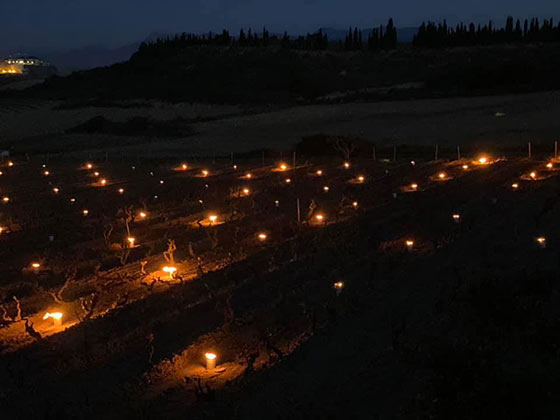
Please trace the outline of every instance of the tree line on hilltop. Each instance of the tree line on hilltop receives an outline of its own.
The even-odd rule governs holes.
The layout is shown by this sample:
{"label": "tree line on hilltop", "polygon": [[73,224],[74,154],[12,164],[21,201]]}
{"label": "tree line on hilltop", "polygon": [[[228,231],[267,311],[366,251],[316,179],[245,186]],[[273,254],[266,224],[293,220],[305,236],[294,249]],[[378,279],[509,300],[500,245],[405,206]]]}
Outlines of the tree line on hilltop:
{"label": "tree line on hilltop", "polygon": [[276,46],[287,49],[315,51],[327,49],[353,51],[361,50],[374,51],[395,49],[397,45],[397,31],[391,18],[385,27],[381,25],[370,32],[366,40],[362,40],[362,31],[357,28],[350,28],[344,41],[330,41],[326,33],[321,29],[314,33],[292,37],[286,32],[281,36],[272,34],[265,28],[260,32],[241,29],[237,36],[231,35],[229,31],[224,29],[221,33],[210,33],[200,35],[184,33],[172,37],[160,38],[151,42],[143,42],[139,47],[138,54],[144,56],[159,56],[174,52],[186,47],[199,46],[217,46],[228,47],[232,46],[245,47],[261,47]]}
{"label": "tree line on hilltop", "polygon": [[537,17],[530,20],[525,19],[523,23],[518,19],[514,22],[513,17],[509,16],[506,20],[505,26],[501,28],[496,28],[491,20],[485,25],[471,23],[467,25],[461,23],[452,28],[445,20],[437,24],[433,22],[423,23],[414,37],[412,43],[414,47],[424,47],[435,48],[515,43],[560,42],[560,23],[555,25],[552,18],[541,23]]}

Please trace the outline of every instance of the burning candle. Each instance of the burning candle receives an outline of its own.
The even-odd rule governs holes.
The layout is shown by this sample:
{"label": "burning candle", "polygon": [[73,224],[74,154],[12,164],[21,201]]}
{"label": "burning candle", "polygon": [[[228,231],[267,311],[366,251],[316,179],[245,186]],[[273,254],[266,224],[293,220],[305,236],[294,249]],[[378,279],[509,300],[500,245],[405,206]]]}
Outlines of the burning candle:
{"label": "burning candle", "polygon": [[438,178],[441,180],[445,179],[446,177],[447,176],[445,172],[441,172],[438,174]]}
{"label": "burning candle", "polygon": [[40,273],[39,272],[40,267],[41,267],[40,263],[36,262],[35,262],[31,264],[32,271],[36,274]]}
{"label": "burning candle", "polygon": [[160,184],[164,184],[164,180],[160,180],[159,182]]}
{"label": "burning candle", "polygon": [[287,184],[291,183],[291,179],[290,178],[286,178],[285,181]]}
{"label": "burning candle", "polygon": [[107,184],[107,180],[105,179],[101,179],[101,180],[100,182],[102,186],[105,186]]}
{"label": "burning candle", "polygon": [[76,199],[75,198],[71,198],[70,201],[71,203],[75,203],[76,201]]}
{"label": "burning candle", "polygon": [[47,170],[43,172],[43,175],[46,176],[50,175],[50,172]]}
{"label": "burning candle", "polygon": [[145,219],[147,217],[147,213],[143,211],[142,210],[139,214],[139,216],[141,219]]}
{"label": "burning candle", "polygon": [[467,164],[463,164],[465,165],[462,165],[462,169],[464,170],[468,170],[469,166]]}
{"label": "burning candle", "polygon": [[358,202],[356,201],[355,200],[352,204],[353,208],[356,209],[358,208]]}
{"label": "burning candle", "polygon": [[478,159],[479,164],[482,164],[483,165],[488,163],[488,161],[487,157],[483,156]]}
{"label": "burning candle", "polygon": [[93,167],[94,166],[90,163],[87,163],[86,166],[87,169],[92,169]]}
{"label": "burning candle", "polygon": [[59,189],[58,187],[54,187],[53,189],[53,193],[58,194],[60,190]]}
{"label": "burning candle", "polygon": [[289,168],[288,167],[285,163],[281,163],[279,166],[279,168],[281,171],[285,171]]}
{"label": "burning candle", "polygon": [[405,241],[405,245],[407,249],[407,250],[412,251],[414,246],[414,241],[412,240],[407,240]]}
{"label": "burning candle", "polygon": [[172,280],[174,276],[174,274],[177,270],[177,268],[173,266],[164,266],[162,270],[167,273],[169,274],[169,279]]}
{"label": "burning candle", "polygon": [[529,174],[529,175],[532,180],[536,180],[537,177],[537,173],[534,171]]}
{"label": "burning candle", "polygon": [[516,190],[517,188],[518,190],[519,185],[518,183],[514,183],[511,185],[512,189]]}
{"label": "burning candle", "polygon": [[188,168],[187,164],[182,164],[181,166],[182,170],[187,170]]}
{"label": "burning candle", "polygon": [[89,213],[90,212],[86,209],[85,208],[82,212],[84,216],[87,216]]}
{"label": "burning candle", "polygon": [[252,174],[250,173],[246,173],[245,177],[246,179],[250,179],[252,178]]}
{"label": "burning candle", "polygon": [[135,238],[131,236],[130,236],[126,238],[128,239],[127,240],[129,244],[129,247],[133,248],[135,244]]}
{"label": "burning candle", "polygon": [[540,248],[546,248],[546,238],[544,237],[539,237],[537,238],[536,239],[537,243]]}
{"label": "burning candle", "polygon": [[122,195],[123,193],[124,195],[124,189],[123,188],[119,188],[118,191],[118,193]]}
{"label": "burning candle", "polygon": [[10,162],[9,160],[8,165],[10,167],[14,166],[14,164],[11,160]]}
{"label": "burning candle", "polygon": [[415,166],[416,162],[413,160],[411,160],[410,163],[412,166]]}
{"label": "burning candle", "polygon": [[94,171],[94,176],[97,177],[101,174],[100,173],[96,171],[95,173]]}
{"label": "burning candle", "polygon": [[54,327],[60,327],[62,324],[62,319],[63,315],[61,312],[57,312],[51,313],[48,312],[43,316],[43,320],[52,319]]}
{"label": "burning candle", "polygon": [[412,183],[410,186],[411,189],[415,191],[418,189],[418,184],[416,183]]}
{"label": "burning candle", "polygon": [[2,200],[4,203],[8,203],[10,200],[10,198],[6,196],[5,195],[2,199]]}
{"label": "burning candle", "polygon": [[207,170],[202,170],[202,175],[203,177],[207,177],[209,175],[209,171]]}
{"label": "burning candle", "polygon": [[323,171],[321,170],[317,170],[316,173],[317,176],[321,176],[323,173]]}
{"label": "burning candle", "polygon": [[317,222],[321,223],[325,220],[325,216],[322,214],[320,213],[316,215],[315,218]]}
{"label": "burning candle", "polygon": [[215,215],[210,215],[208,218],[210,222],[210,224],[214,224],[216,221],[218,217]]}
{"label": "burning candle", "polygon": [[217,356],[215,353],[208,352],[206,353],[205,354],[206,364],[206,368],[208,371],[212,371],[214,370],[216,366],[216,362]]}
{"label": "burning candle", "polygon": [[460,222],[460,218],[461,218],[460,214],[453,214],[452,217],[455,222],[455,223],[459,223]]}
{"label": "burning candle", "polygon": [[550,161],[546,166],[546,168],[551,169],[553,168],[553,165]]}
{"label": "burning candle", "polygon": [[365,177],[361,175],[357,177],[358,182],[363,183],[365,181]]}
{"label": "burning candle", "polygon": [[324,192],[327,192],[331,189],[327,186],[324,186],[323,189]]}
{"label": "burning candle", "polygon": [[259,233],[258,235],[258,239],[261,241],[265,241],[267,239],[267,235],[264,233]]}
{"label": "burning candle", "polygon": [[237,170],[238,166],[237,165],[233,165],[233,169],[236,170]]}
{"label": "burning candle", "polygon": [[249,188],[245,188],[242,190],[244,195],[249,195],[250,193],[250,192]]}
{"label": "burning candle", "polygon": [[344,283],[342,281],[338,281],[333,284],[333,288],[335,289],[337,297],[341,292],[344,287]]}
{"label": "burning candle", "polygon": [[344,162],[343,165],[345,169],[349,169],[350,167],[350,163],[348,162]]}

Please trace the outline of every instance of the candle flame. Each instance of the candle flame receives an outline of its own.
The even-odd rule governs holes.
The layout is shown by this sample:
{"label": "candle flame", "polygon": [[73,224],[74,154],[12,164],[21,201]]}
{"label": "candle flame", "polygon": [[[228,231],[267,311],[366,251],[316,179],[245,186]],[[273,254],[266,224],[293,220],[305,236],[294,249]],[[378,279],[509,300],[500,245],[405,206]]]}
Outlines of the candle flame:
{"label": "candle flame", "polygon": [[209,360],[215,360],[217,356],[215,353],[208,352],[206,353],[205,354],[205,358]]}
{"label": "candle flame", "polygon": [[51,313],[47,312],[46,313],[43,317],[43,320],[46,320],[50,318],[54,319],[59,320],[62,318],[63,314],[64,313],[58,312]]}
{"label": "candle flame", "polygon": [[267,239],[267,235],[265,233],[262,233],[258,234],[258,236],[259,240],[263,241]]}

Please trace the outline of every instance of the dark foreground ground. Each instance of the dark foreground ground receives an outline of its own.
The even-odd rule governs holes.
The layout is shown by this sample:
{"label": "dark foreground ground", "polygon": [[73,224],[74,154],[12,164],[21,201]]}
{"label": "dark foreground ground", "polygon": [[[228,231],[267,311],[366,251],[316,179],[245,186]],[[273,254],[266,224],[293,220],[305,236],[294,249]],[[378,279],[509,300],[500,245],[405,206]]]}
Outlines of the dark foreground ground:
{"label": "dark foreground ground", "polygon": [[[394,419],[555,418],[560,412],[560,364],[559,224],[560,206],[558,162],[546,169],[544,160],[515,158],[480,166],[467,159],[459,161],[373,163],[367,159],[353,159],[349,170],[335,157],[310,160],[282,173],[256,160],[239,161],[235,170],[230,163],[197,162],[184,172],[177,162],[95,163],[92,170],[78,168],[86,162],[52,161],[46,166],[52,173],[45,177],[41,161],[16,161],[14,167],[3,166],[2,192],[12,199],[3,206],[2,221],[10,232],[0,235],[3,317],[0,339],[0,410],[12,419],[137,418],[327,419],[358,418]],[[176,240],[175,262],[180,276],[168,281],[161,272],[169,238]],[[140,247],[128,251],[123,245],[126,232],[122,213],[129,205],[135,216],[128,224]],[[206,372],[202,355],[207,351],[218,353],[218,370]],[[62,328],[41,319],[46,311],[65,313]],[[218,214],[218,225],[207,227],[205,221],[210,213]],[[42,262],[38,274],[27,268],[33,260]],[[297,223],[296,199],[300,200],[302,223]],[[93,170],[110,181],[103,188]],[[257,240],[258,232],[267,232],[267,242]],[[137,217],[142,209],[150,215],[144,221]],[[406,250],[405,240],[414,240],[413,250]],[[418,183],[418,191],[406,192],[411,183]],[[535,241],[546,236],[546,249]],[[325,216],[325,223],[316,222],[319,212]],[[210,171],[208,178],[199,176],[204,168]],[[20,317],[13,296],[20,302]],[[535,180],[526,177],[536,170]],[[459,224],[451,215],[460,214]]]}

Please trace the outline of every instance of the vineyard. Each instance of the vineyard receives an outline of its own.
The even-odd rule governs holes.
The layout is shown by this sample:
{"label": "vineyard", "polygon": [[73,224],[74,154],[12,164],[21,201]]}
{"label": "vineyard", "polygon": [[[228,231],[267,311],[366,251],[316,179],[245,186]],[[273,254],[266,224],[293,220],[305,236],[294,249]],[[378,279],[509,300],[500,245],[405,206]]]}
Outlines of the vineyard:
{"label": "vineyard", "polygon": [[[510,404],[511,418],[549,409],[558,401],[557,373],[560,365],[558,255],[560,237],[559,158],[509,158],[484,154],[452,160],[385,160],[354,156],[341,148],[342,156],[300,158],[287,153],[272,162],[250,157],[188,161],[164,159],[121,161],[21,158],[2,161],[0,174],[0,411],[24,418],[220,418],[266,418],[271,406],[281,419],[299,413],[296,418],[358,416],[369,403],[379,418],[462,418],[452,411],[464,406],[464,418],[492,405],[500,417],[500,402],[523,396],[535,404]],[[354,397],[339,397],[356,375],[365,379]],[[514,360],[507,367],[491,365],[501,353]],[[525,379],[526,370],[544,372],[537,383]],[[506,395],[493,395],[500,382],[511,384]],[[549,389],[541,394],[527,396],[528,389]],[[487,361],[484,366],[473,366],[472,360]],[[376,394],[372,402],[359,397]]]}

